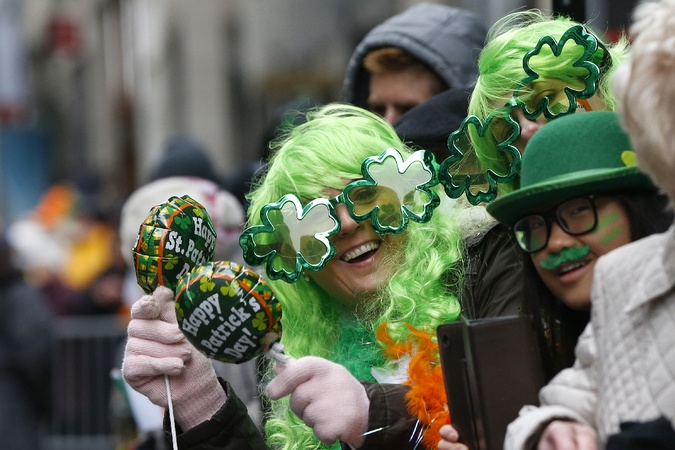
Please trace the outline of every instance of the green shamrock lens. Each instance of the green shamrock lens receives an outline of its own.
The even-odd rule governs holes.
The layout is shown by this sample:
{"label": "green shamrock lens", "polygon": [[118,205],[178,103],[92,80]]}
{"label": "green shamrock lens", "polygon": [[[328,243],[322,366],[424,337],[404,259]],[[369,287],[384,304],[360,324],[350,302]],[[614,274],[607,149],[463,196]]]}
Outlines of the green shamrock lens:
{"label": "green shamrock lens", "polygon": [[375,186],[362,186],[354,189],[349,192],[349,199],[353,204],[354,213],[358,216],[365,216],[377,207],[379,208],[378,217],[378,222],[386,227],[400,227],[403,221],[403,214],[401,210],[401,202],[395,190],[387,187]]}
{"label": "green shamrock lens", "polygon": [[334,213],[333,207],[328,199],[315,199],[303,208],[296,196],[288,194],[275,203],[265,205],[261,211],[262,224],[246,228],[240,238],[240,244],[244,251],[244,257],[247,263],[254,266],[265,264],[265,270],[270,278],[283,280],[291,283],[296,281],[303,269],[319,271],[335,253],[335,248],[328,238],[337,232],[339,225]]}
{"label": "green shamrock lens", "polygon": [[[481,164],[473,147],[471,138],[468,128],[463,133],[459,133],[453,136],[448,145],[463,156],[452,163],[450,159],[443,162],[447,165],[444,171],[450,175],[452,180],[452,184],[459,188],[460,194],[465,191],[469,195],[476,196],[480,191],[487,192],[489,186],[486,174],[483,172]],[[498,131],[501,135],[501,131]]]}
{"label": "green shamrock lens", "polygon": [[458,198],[464,193],[469,202],[474,205],[493,200],[498,192],[497,184],[511,182],[517,175],[520,162],[520,153],[513,144],[520,134],[520,126],[510,115],[510,107],[494,111],[484,123],[476,116],[469,116],[462,123],[459,129],[452,133],[448,139],[448,145],[451,155],[440,164],[438,178],[450,198]]}
{"label": "green shamrock lens", "polygon": [[409,220],[424,222],[429,220],[434,209],[439,205],[440,201],[433,187],[439,183],[433,154],[424,150],[416,151],[404,161],[399,151],[393,148],[386,150],[378,156],[367,158],[362,165],[363,180],[354,181],[345,187],[341,199],[347,204],[350,214],[355,221],[364,221],[370,218],[374,228],[380,234],[398,234],[405,230]]}
{"label": "green shamrock lens", "polygon": [[543,36],[535,47],[527,53],[523,59],[523,66],[527,76],[517,84],[509,104],[522,108],[526,117],[531,121],[543,114],[548,121],[565,114],[574,113],[577,107],[577,99],[587,99],[595,95],[598,81],[601,75],[601,69],[595,62],[598,51],[603,55],[603,69],[606,69],[604,61],[607,53],[596,38],[581,25],[576,25],[565,31],[557,42],[552,36]]}

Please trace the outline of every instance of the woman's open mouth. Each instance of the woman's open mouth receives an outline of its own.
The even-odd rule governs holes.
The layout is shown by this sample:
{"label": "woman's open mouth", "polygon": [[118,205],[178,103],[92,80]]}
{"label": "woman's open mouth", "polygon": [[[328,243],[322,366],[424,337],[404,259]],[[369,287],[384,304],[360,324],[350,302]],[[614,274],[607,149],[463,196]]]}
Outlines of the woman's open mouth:
{"label": "woman's open mouth", "polygon": [[557,274],[560,278],[563,283],[568,282],[573,282],[585,272],[585,268],[590,264],[591,260],[587,259],[582,260],[571,263],[561,265],[557,270]]}
{"label": "woman's open mouth", "polygon": [[379,248],[382,242],[378,241],[371,241],[345,253],[345,255],[341,258],[343,262],[352,263],[357,263],[366,260],[372,256]]}

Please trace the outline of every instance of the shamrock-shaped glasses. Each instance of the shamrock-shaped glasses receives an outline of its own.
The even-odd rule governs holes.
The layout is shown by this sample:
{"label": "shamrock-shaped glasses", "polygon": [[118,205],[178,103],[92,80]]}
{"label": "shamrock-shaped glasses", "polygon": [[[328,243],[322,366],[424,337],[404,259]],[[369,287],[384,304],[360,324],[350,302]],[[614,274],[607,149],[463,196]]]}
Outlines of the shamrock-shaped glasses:
{"label": "shamrock-shaped glasses", "polygon": [[514,87],[512,95],[504,106],[496,108],[483,120],[476,116],[468,116],[462,123],[459,129],[449,136],[448,145],[451,156],[441,163],[439,178],[450,198],[457,198],[465,193],[470,203],[475,204],[492,201],[497,195],[499,183],[513,182],[519,172],[520,162],[520,153],[515,145],[521,131],[519,124],[512,116],[513,108],[519,108],[528,120],[535,120],[542,115],[549,121],[568,114],[592,109],[588,100],[596,94],[598,81],[611,65],[611,56],[599,40],[581,25],[575,25],[564,32],[558,41],[548,35],[541,38],[535,47],[526,53],[523,59],[523,78]]}
{"label": "shamrock-shaped glasses", "polygon": [[297,281],[303,269],[314,271],[321,270],[335,254],[335,247],[329,238],[340,231],[341,222],[334,208],[340,203],[346,205],[350,217],[357,222],[370,221],[375,231],[380,235],[399,234],[405,230],[410,220],[421,222],[427,222],[440,201],[432,187],[438,184],[437,172],[433,154],[424,150],[416,151],[404,161],[399,151],[395,149],[388,149],[376,157],[366,158],[361,166],[363,178],[349,183],[339,195],[331,199],[319,198],[312,200],[305,205],[293,194],[284,195],[279,201],[263,206],[260,216],[262,224],[249,227],[241,234],[240,241],[246,262],[252,265],[265,265],[267,275],[273,279],[281,279],[291,283]]}

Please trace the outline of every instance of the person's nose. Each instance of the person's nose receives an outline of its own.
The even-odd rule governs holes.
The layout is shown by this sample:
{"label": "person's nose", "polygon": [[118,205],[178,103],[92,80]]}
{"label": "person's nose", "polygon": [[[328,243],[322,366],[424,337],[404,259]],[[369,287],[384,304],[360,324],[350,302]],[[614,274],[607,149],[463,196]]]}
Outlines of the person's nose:
{"label": "person's nose", "polygon": [[546,249],[551,253],[560,253],[563,249],[571,247],[575,245],[577,241],[575,237],[565,232],[556,221],[551,224],[551,228],[548,243]]}
{"label": "person's nose", "polygon": [[361,226],[361,223],[354,221],[352,217],[349,214],[348,208],[345,204],[339,203],[335,208],[336,213],[340,222],[340,229],[338,233],[340,237],[346,236],[352,233]]}
{"label": "person's nose", "polygon": [[518,120],[521,130],[520,137],[526,144],[537,131],[547,123],[546,121],[541,121],[537,120],[535,121],[527,119],[521,111],[518,115]]}

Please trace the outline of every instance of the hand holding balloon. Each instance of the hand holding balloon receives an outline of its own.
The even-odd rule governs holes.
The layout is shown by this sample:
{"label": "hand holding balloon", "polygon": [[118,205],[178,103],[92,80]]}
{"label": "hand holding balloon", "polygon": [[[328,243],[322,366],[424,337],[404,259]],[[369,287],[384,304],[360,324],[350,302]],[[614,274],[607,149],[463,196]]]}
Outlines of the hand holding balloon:
{"label": "hand holding balloon", "polygon": [[216,234],[210,218],[203,206],[185,194],[181,197],[171,197],[167,202],[154,206],[140,228],[138,237],[133,250],[137,282],[146,292],[151,293],[159,286],[167,286],[176,293],[176,313],[179,325],[188,340],[200,351],[210,358],[229,363],[243,363],[274,347],[270,354],[283,361],[282,347],[278,344],[281,334],[281,306],[269,287],[258,274],[238,264],[224,261],[212,262],[215,251]]}
{"label": "hand holding balloon", "polygon": [[[128,327],[128,340],[125,348],[122,370],[123,377],[132,388],[146,396],[155,404],[162,407],[171,407],[172,402],[176,410],[176,419],[181,428],[186,430],[208,419],[225,403],[227,396],[219,384],[211,362],[207,357],[196,350],[177,327],[173,291],[163,286],[159,286],[152,295],[145,295],[134,304],[131,311],[131,320]],[[170,376],[172,396],[166,389],[166,376]]]}
{"label": "hand holding balloon", "polygon": [[[148,293],[155,293],[136,302],[154,310],[155,297],[165,298],[170,294],[175,312],[169,322],[158,328],[158,318],[150,317],[141,324],[144,331],[126,346],[123,372],[130,385],[162,406],[168,406],[173,440],[173,449],[178,449],[168,375],[179,377],[174,380],[174,395],[179,401],[187,396],[191,401],[179,403],[176,416],[182,426],[186,429],[209,418],[228,399],[217,380],[213,367],[204,356],[230,363],[239,363],[247,361],[266,351],[282,363],[288,360],[279,341],[281,334],[281,307],[271,290],[256,273],[237,264],[223,261],[212,262],[215,251],[216,234],[208,213],[199,203],[185,195],[155,206],[141,226],[133,251],[137,282]],[[202,354],[189,358],[184,349],[174,343],[166,346],[164,334],[174,335],[178,327],[186,340]],[[141,317],[130,322],[129,336],[133,338]],[[158,385],[158,378],[164,376],[165,392]],[[178,363],[177,368],[167,362]],[[155,329],[164,331],[152,334]],[[196,372],[200,376],[191,378]]]}
{"label": "hand holding balloon", "polygon": [[[173,449],[177,448],[171,389],[168,376],[172,376],[173,394],[177,408],[176,418],[185,430],[209,418],[228,399],[219,384],[212,366],[204,355],[213,347],[213,338],[206,338],[211,348],[206,348],[197,342],[198,351],[191,355],[192,341],[185,339],[191,334],[181,333],[177,323],[177,312],[182,318],[187,316],[186,329],[195,330],[191,309],[196,307],[195,318],[212,306],[221,306],[215,293],[205,294],[207,286],[220,286],[224,276],[239,272],[245,273],[251,279],[250,273],[240,270],[219,270],[224,267],[229,267],[228,263],[211,264],[214,255],[216,234],[208,213],[199,203],[186,195],[182,197],[171,197],[167,202],[155,206],[141,225],[133,250],[137,282],[148,294],[135,304],[129,326],[129,340],[125,349],[123,372],[125,380],[136,390],[147,396],[158,405],[168,407],[173,438]],[[237,338],[230,357],[239,357],[238,363],[254,355],[260,349],[250,337],[246,343],[254,344],[243,349],[241,339]],[[242,305],[237,306],[232,295],[223,307],[233,313],[250,314]],[[242,293],[244,288],[261,289],[254,284],[239,285],[231,278],[226,293],[235,292]],[[278,317],[268,309],[269,315],[259,318],[262,324],[266,318],[270,331],[279,329]],[[175,291],[180,283],[185,305],[174,302]],[[190,291],[191,282],[197,280],[201,283],[196,294]],[[270,291],[262,299],[267,307],[273,304]],[[220,275],[218,284],[203,277],[207,275]],[[208,271],[202,264],[208,262],[206,267],[219,269]],[[272,345],[267,339],[262,339],[263,344]],[[165,311],[163,316],[150,312]],[[254,307],[264,308],[250,300]],[[229,333],[234,337],[236,329]]]}

